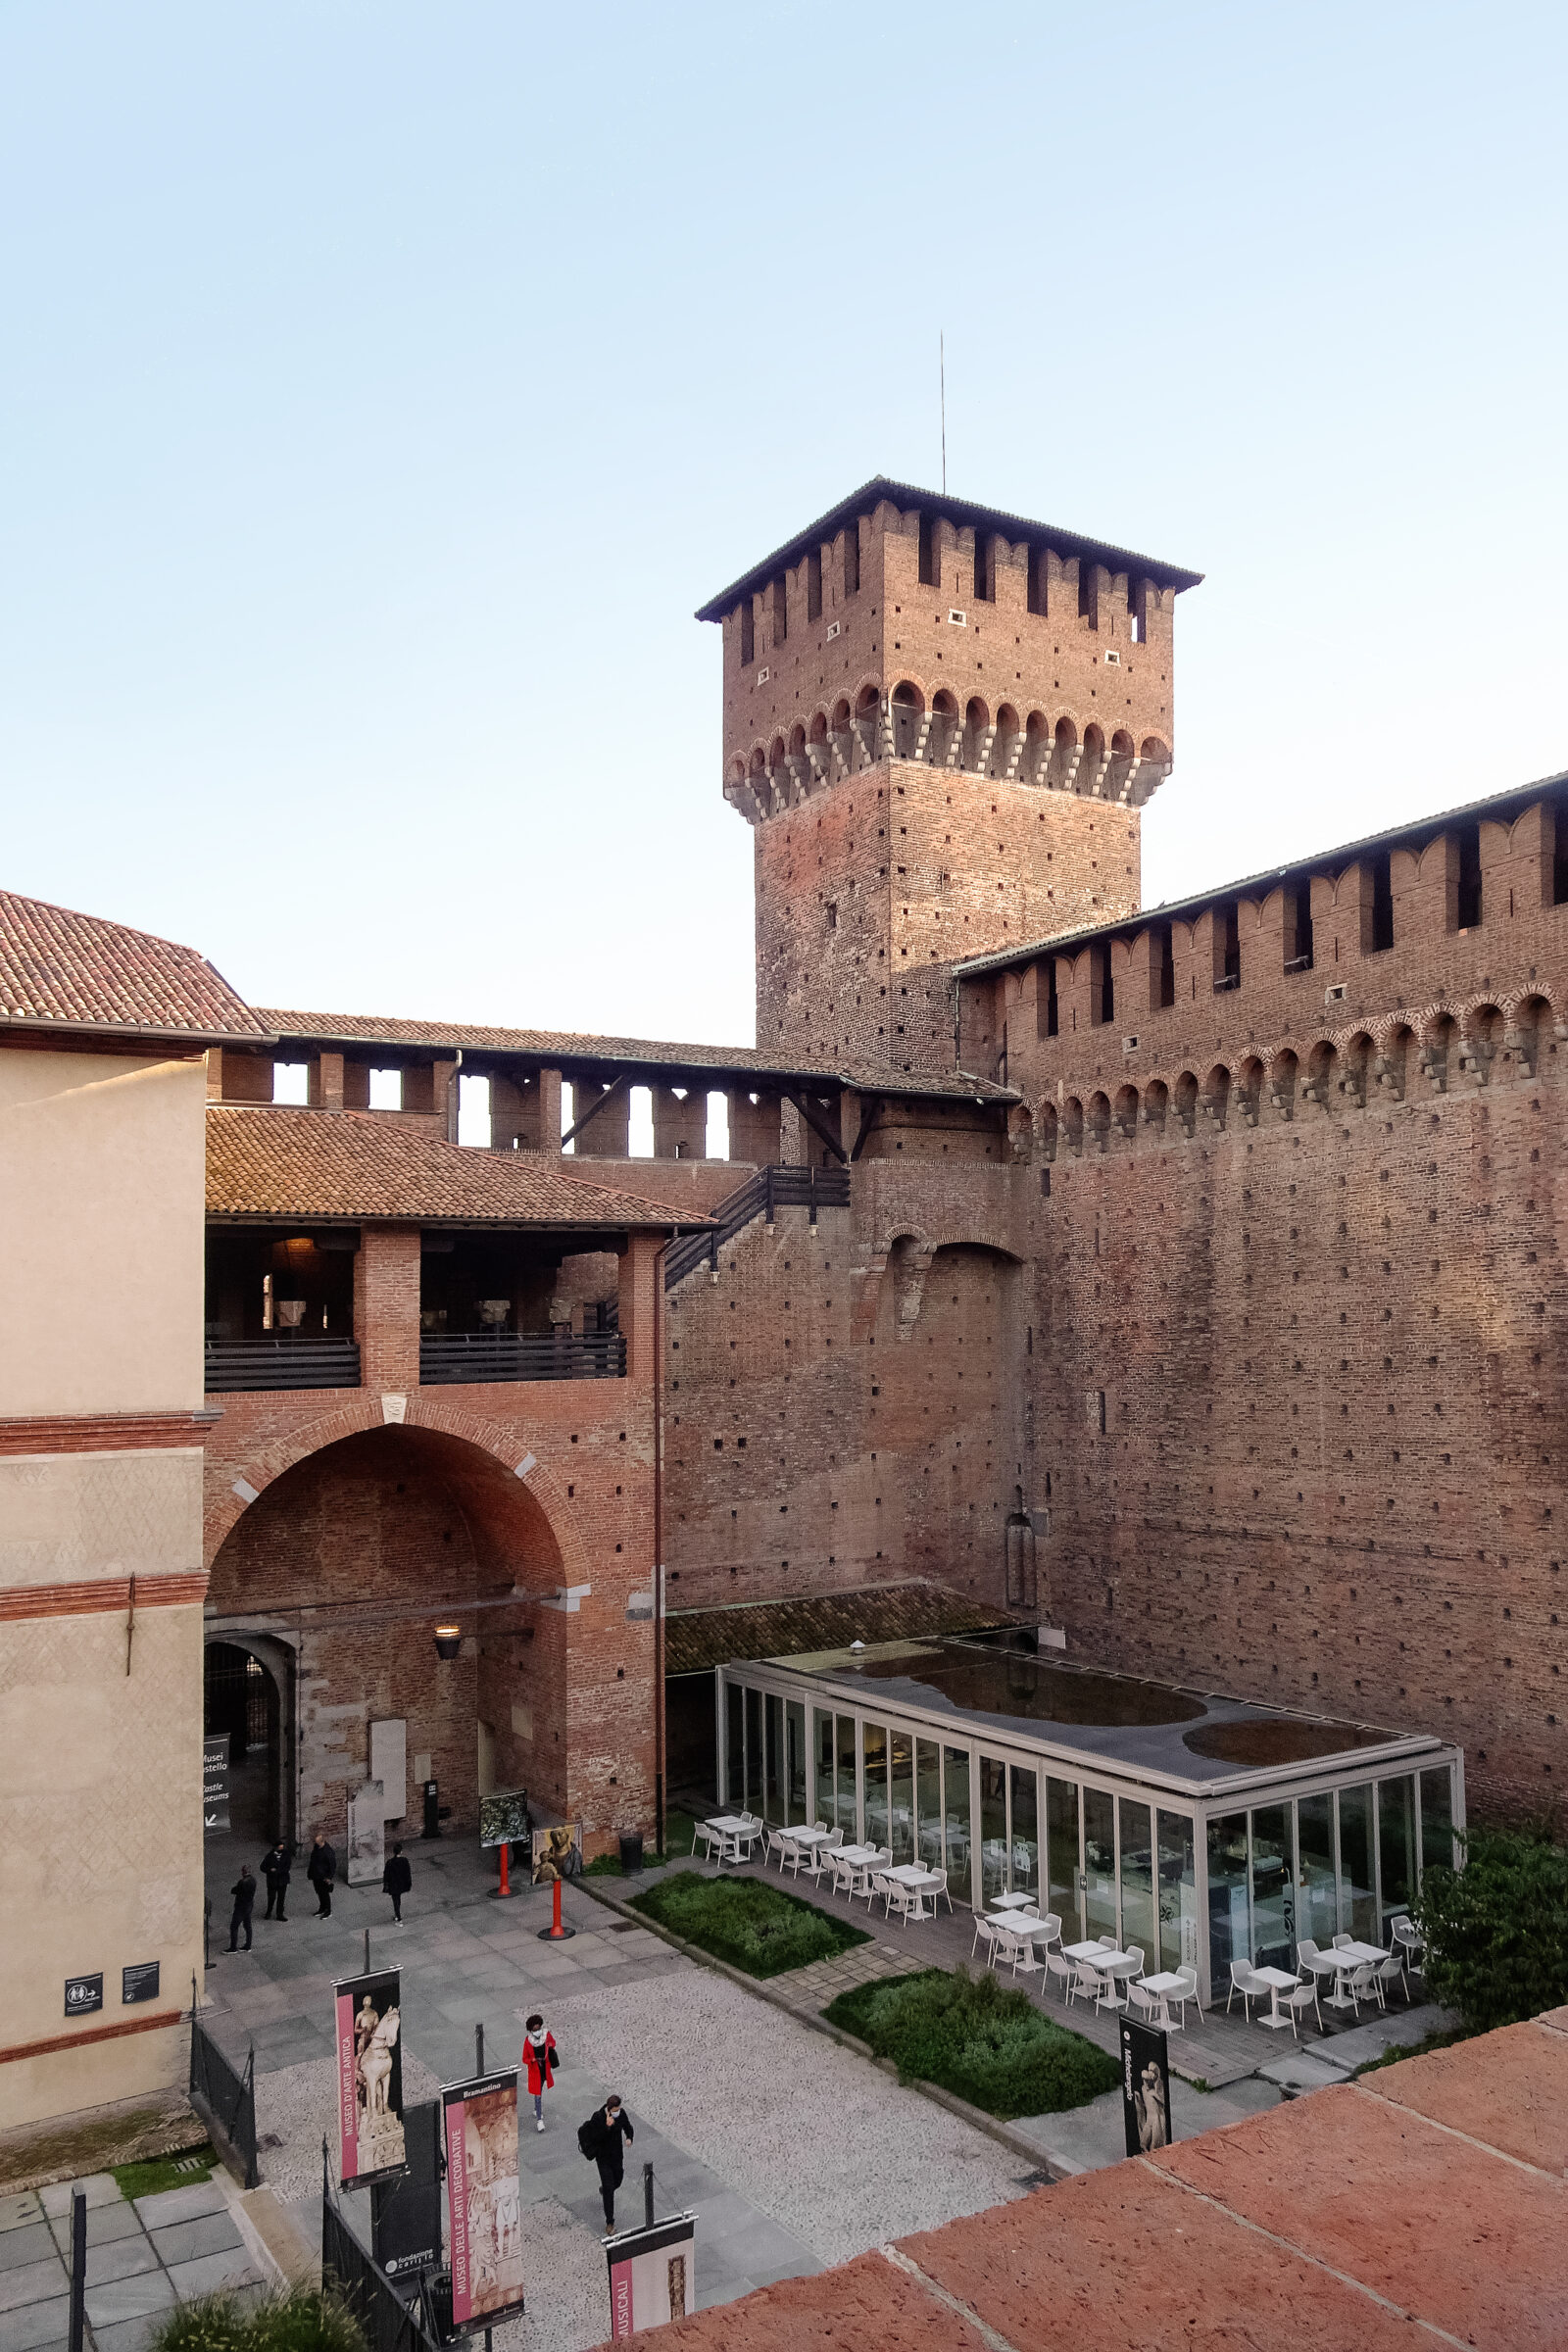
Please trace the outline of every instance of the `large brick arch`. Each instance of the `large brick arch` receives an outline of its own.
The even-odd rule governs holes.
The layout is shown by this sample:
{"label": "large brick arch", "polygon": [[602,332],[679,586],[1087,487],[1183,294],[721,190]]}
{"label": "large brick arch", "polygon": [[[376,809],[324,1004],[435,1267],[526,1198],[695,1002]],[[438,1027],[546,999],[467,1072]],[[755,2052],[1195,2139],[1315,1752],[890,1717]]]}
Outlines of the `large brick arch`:
{"label": "large brick arch", "polygon": [[[221,1489],[208,1494],[204,1535],[204,1565],[211,1571],[220,1548],[253,1501],[240,1489],[249,1486],[256,1500],[296,1465],[347,1439],[388,1425],[378,1397],[364,1396],[260,1447],[238,1467],[232,1460],[220,1470]],[[527,1436],[443,1397],[410,1396],[402,1426],[431,1431],[468,1446],[513,1476],[533,1449]],[[529,1500],[542,1512],[561,1555],[564,1582],[581,1581],[582,1555],[559,1479],[537,1459],[523,1481]]]}

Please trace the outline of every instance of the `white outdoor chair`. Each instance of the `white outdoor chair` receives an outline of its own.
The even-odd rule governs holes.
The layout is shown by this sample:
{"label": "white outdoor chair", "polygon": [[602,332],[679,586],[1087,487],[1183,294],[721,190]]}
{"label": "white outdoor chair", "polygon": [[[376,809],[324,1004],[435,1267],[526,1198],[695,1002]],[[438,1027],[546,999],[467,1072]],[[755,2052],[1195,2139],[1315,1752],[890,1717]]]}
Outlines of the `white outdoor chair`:
{"label": "white outdoor chair", "polygon": [[986,1950],[983,1966],[990,1969],[995,1967],[998,1931],[981,1913],[975,1913],[975,1935],[970,1957],[972,1961],[979,1946],[984,1943]]}
{"label": "white outdoor chair", "polygon": [[1390,1985],[1397,1985],[1404,1997],[1408,1999],[1408,1989],[1405,1980],[1405,1965],[1402,1953],[1395,1952],[1373,1968],[1373,1985],[1380,2007],[1387,2009],[1387,1992]]}
{"label": "white outdoor chair", "polygon": [[1061,1921],[1058,1915],[1045,1913],[1045,1924],[1048,1934],[1042,1940],[1048,1947],[1051,1942],[1059,1941],[1061,1933]]}
{"label": "white outdoor chair", "polygon": [[1186,2024],[1186,2007],[1189,2000],[1198,2008],[1199,2014],[1202,2015],[1198,1970],[1190,1964],[1184,1964],[1174,1972],[1183,1982],[1183,1990],[1168,1996],[1172,2001],[1180,2005],[1182,2012],[1182,2027]]}
{"label": "white outdoor chair", "polygon": [[856,1869],[850,1889],[852,1900],[864,1895],[869,1908],[876,1888],[875,1883],[891,1859],[891,1849],[878,1849],[867,1860]]}
{"label": "white outdoor chair", "polygon": [[764,1868],[769,1857],[777,1857],[780,1873],[782,1877],[787,1842],[784,1833],[776,1828],[765,1832],[764,1860]]}
{"label": "white outdoor chair", "polygon": [[1348,1932],[1334,1935],[1331,1940],[1333,1949],[1343,1949],[1348,1946],[1354,1939]]}
{"label": "white outdoor chair", "polygon": [[852,1893],[856,1866],[837,1850],[829,1847],[825,1857],[832,1880],[833,1891],[848,1896]]}
{"label": "white outdoor chair", "polygon": [[1117,1949],[1116,1938],[1110,1935],[1102,1935],[1097,1938],[1100,1949],[1113,1951]]}
{"label": "white outdoor chair", "polygon": [[1020,1974],[1044,1974],[1044,1965],[1032,1936],[1011,1930],[1005,1932],[1016,1948],[1016,1955],[1010,1960],[1014,1978]]}
{"label": "white outdoor chair", "polygon": [[695,1854],[698,1841],[702,1841],[705,1850],[704,1858],[711,1863],[716,1853],[721,1859],[724,1839],[723,1833],[704,1821],[694,1826],[693,1849]]}
{"label": "white outdoor chair", "polygon": [[1133,1960],[1136,1965],[1134,1974],[1141,1977],[1145,1972],[1145,1952],[1143,1947],[1130,1944],[1125,1947],[1127,1957]]}
{"label": "white outdoor chair", "polygon": [[1281,1994],[1280,2007],[1290,2013],[1294,2039],[1299,2039],[1298,2020],[1301,2013],[1309,2008],[1315,2012],[1319,2034],[1324,2032],[1319,1997],[1319,1980],[1315,1975],[1295,1989]]}
{"label": "white outdoor chair", "polygon": [[898,1908],[906,1925],[912,1899],[910,1891],[903,1883],[885,1874],[879,1874],[874,1881],[874,1892],[884,1899],[884,1919],[889,1918],[893,1909]]}
{"label": "white outdoor chair", "polygon": [[809,1857],[806,1861],[805,1866],[815,1883],[819,1883],[825,1871],[831,1872],[833,1850],[843,1841],[843,1832],[835,1829],[824,1838],[814,1841]]}
{"label": "white outdoor chair", "polygon": [[933,1915],[940,1900],[947,1900],[951,1914],[953,1910],[953,1902],[948,1884],[948,1873],[946,1868],[936,1868],[930,1874],[938,1884],[923,1890],[930,1898]]}
{"label": "white outdoor chair", "polygon": [[1161,2005],[1160,1996],[1150,1991],[1142,1982],[1132,1981],[1126,1984],[1126,1993],[1130,2008],[1147,2023],[1158,2021]]}
{"label": "white outdoor chair", "polygon": [[1108,1981],[1089,1962],[1073,1963],[1073,1974],[1068,1990],[1068,2001],[1078,1997],[1088,1997],[1098,2005]]}
{"label": "white outdoor chair", "polygon": [[827,1833],[830,1825],[824,1820],[818,1819],[811,1825],[813,1829],[819,1833]]}
{"label": "white outdoor chair", "polygon": [[1359,2002],[1361,1998],[1377,1999],[1375,1963],[1361,1963],[1348,1976],[1346,1987],[1350,1996],[1354,2013],[1359,2018]]}
{"label": "white outdoor chair", "polygon": [[993,1967],[999,1972],[1004,1965],[1012,1966],[1015,1971],[1022,1954],[1024,1941],[1004,1927],[999,1926],[993,1931]]}
{"label": "white outdoor chair", "polygon": [[1060,1981],[1064,2005],[1070,2000],[1070,1991],[1074,1971],[1074,1964],[1061,1952],[1048,1947],[1044,1955],[1045,1967],[1051,1977]]}
{"label": "white outdoor chair", "polygon": [[1250,2000],[1254,1997],[1266,1999],[1271,1991],[1269,1985],[1257,1976],[1249,1960],[1235,1960],[1230,1965],[1230,1989],[1227,1996],[1226,2011],[1228,2016],[1236,1991],[1242,1992],[1244,2000],[1244,2017],[1250,2022]]}
{"label": "white outdoor chair", "polygon": [[1408,1998],[1408,1976],[1413,1971],[1424,1976],[1424,1941],[1415,1926],[1408,1918],[1400,1917],[1391,1921],[1393,1940],[1401,1957],[1406,1976],[1406,1992]]}

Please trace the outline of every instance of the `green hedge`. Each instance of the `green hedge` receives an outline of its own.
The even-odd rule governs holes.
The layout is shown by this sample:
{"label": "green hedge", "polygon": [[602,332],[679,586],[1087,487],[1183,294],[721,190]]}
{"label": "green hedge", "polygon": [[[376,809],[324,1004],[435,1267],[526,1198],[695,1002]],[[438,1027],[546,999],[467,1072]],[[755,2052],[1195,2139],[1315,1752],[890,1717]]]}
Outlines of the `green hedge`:
{"label": "green hedge", "polygon": [[678,1871],[631,1898],[631,1905],[675,1935],[755,1977],[767,1978],[828,1958],[868,1940],[867,1935],[764,1880],[724,1876],[710,1880],[690,1871]]}
{"label": "green hedge", "polygon": [[1052,2113],[1077,2107],[1118,2084],[1118,2062],[1094,2044],[1043,2014],[1021,1990],[1003,1988],[989,1973],[972,1978],[961,1965],[952,1972],[930,1971],[858,1986],[837,1997],[824,2013],[829,2022],[866,2041],[877,2055],[895,2060],[902,2080],[931,2082],[1001,2120]]}
{"label": "green hedge", "polygon": [[147,2352],[368,2352],[366,2333],[342,2300],[309,2287],[299,2286],[252,2306],[234,2292],[220,2292],[176,2307],[149,2338]]}
{"label": "green hedge", "polygon": [[1503,1831],[1473,1828],[1464,1837],[1465,1866],[1460,1870],[1429,1865],[1412,1913],[1427,1940],[1424,1979],[1430,1996],[1457,2011],[1472,2031],[1484,2031],[1528,2018],[1568,2001],[1568,1851],[1554,1842],[1545,1828]]}

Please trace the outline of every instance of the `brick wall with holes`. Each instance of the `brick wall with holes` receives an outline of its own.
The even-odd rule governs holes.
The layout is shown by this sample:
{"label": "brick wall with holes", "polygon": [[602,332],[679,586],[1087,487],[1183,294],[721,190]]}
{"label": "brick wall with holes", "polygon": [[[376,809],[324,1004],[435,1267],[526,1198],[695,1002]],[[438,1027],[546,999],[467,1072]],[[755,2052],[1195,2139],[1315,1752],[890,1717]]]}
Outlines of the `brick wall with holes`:
{"label": "brick wall with holes", "polygon": [[[222,1615],[276,1610],[305,1644],[300,1715],[302,1831],[319,1810],[346,1832],[345,1799],[364,1773],[370,1716],[407,1714],[410,1755],[431,1749],[456,1829],[474,1824],[481,1722],[487,1726],[496,1787],[527,1786],[545,1810],[584,1822],[589,1851],[607,1850],[621,1828],[655,1828],[654,1640],[646,1609],[654,1569],[654,1237],[636,1237],[619,1299],[630,1366],[626,1379],[419,1387],[417,1228],[365,1226],[356,1273],[356,1313],[366,1384],[360,1390],[235,1394],[208,1399],[222,1414],[210,1438],[205,1470],[211,1610]],[[432,1626],[446,1604],[464,1631],[463,1658],[452,1668],[436,1663]],[[514,1585],[530,1596],[523,1608],[472,1607]],[[548,1604],[561,1587],[588,1586],[569,1610]],[[519,1481],[514,1470],[531,1452],[535,1466]]]}
{"label": "brick wall with holes", "polygon": [[[963,958],[1136,908],[1140,890],[1140,818],[1136,809],[898,760],[845,779],[758,828],[756,848],[758,1043],[813,1057],[862,1059],[929,1074],[955,1068],[955,1008],[951,966]],[[990,1075],[997,1056],[988,1036],[978,1049],[985,1060],[961,1063]]]}
{"label": "brick wall with holes", "polygon": [[777,1597],[923,1574],[999,1604],[1004,1598],[1005,1522],[1026,1480],[1021,1368],[1032,1340],[1022,1317],[1022,1272],[1011,1250],[1013,1173],[970,1160],[891,1159],[857,1164],[850,1210],[821,1210],[814,1234],[805,1209],[781,1209],[771,1230],[759,1219],[722,1248],[717,1280],[702,1267],[671,1292],[666,1311],[665,1545],[672,1607]]}

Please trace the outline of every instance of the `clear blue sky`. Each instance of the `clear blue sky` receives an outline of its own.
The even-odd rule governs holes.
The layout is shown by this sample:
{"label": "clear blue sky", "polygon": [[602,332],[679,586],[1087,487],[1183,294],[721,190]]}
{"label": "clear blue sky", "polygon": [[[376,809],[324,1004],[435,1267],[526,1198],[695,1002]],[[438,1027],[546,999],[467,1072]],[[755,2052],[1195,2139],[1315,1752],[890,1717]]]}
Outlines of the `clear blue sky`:
{"label": "clear blue sky", "polygon": [[1205,571],[1178,611],[1177,766],[1146,822],[1146,897],[1168,896],[1568,765],[1563,652],[1564,11],[1543,7],[801,6],[540,9],[473,3],[94,7],[12,0],[0,11],[0,882],[197,944],[255,1001],[744,1041],[752,1035],[750,832],[719,798],[718,639],[693,606],[872,472],[938,478],[937,329],[947,328],[951,488]]}

